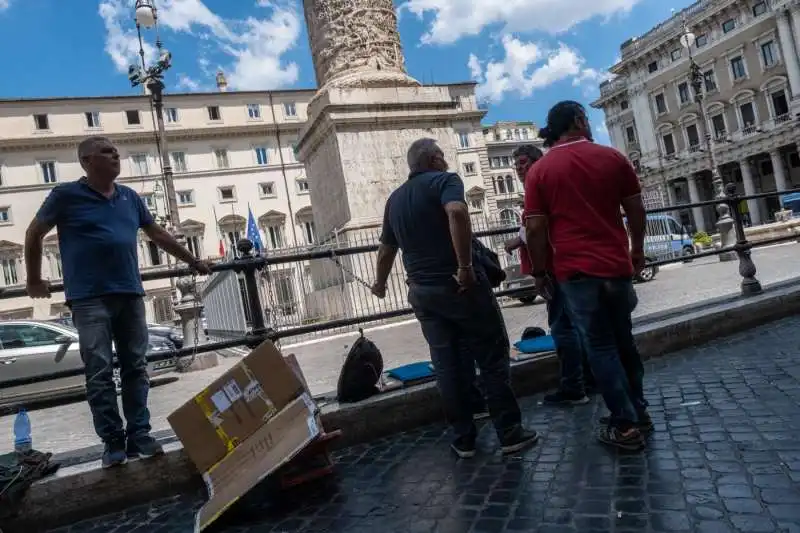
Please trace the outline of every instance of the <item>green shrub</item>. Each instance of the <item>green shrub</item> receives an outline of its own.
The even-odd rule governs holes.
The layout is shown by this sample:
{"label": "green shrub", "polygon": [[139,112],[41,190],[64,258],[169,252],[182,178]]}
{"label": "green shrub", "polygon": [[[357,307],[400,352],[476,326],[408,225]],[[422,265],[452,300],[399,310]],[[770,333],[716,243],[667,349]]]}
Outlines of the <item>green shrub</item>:
{"label": "green shrub", "polygon": [[693,239],[694,244],[699,245],[705,246],[709,246],[713,244],[713,239],[705,232],[700,231],[694,234]]}

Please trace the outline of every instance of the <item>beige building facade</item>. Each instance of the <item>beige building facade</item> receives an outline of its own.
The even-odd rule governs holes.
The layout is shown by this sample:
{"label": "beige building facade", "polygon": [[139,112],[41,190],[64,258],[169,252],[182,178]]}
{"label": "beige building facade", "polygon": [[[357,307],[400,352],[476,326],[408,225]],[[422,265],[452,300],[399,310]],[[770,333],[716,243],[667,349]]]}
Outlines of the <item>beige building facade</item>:
{"label": "beige building facade", "polygon": [[[800,159],[798,155],[800,126],[800,0],[700,0],[638,38],[628,40],[621,45],[621,60],[610,69],[615,78],[600,85],[601,95],[591,106],[603,110],[612,144],[629,157],[639,171],[645,187],[672,205],[713,199],[715,194],[703,132],[702,115],[689,78],[690,54],[701,70],[707,130],[723,181],[736,183],[743,194],[785,190],[800,186]],[[749,201],[740,208],[752,225],[769,222],[780,208],[779,199],[775,197]],[[716,213],[713,207],[680,211],[682,223],[699,231],[715,232]],[[681,42],[685,25],[696,38],[689,50]]]}
{"label": "beige building facade", "polygon": [[[245,236],[248,208],[256,218],[265,248],[270,251],[312,246],[331,237],[318,230],[305,166],[296,159],[296,143],[307,122],[307,109],[315,90],[289,90],[270,92],[225,92],[165,95],[165,115],[169,156],[172,164],[181,225],[190,249],[200,258],[219,258],[221,240],[227,253],[235,241]],[[113,97],[0,100],[0,284],[0,288],[25,285],[23,247],[25,230],[49,191],[57,184],[77,179],[83,174],[75,154],[78,142],[90,135],[108,136],[118,147],[123,162],[119,181],[137,191],[157,218],[167,213],[150,100],[144,96],[119,96]],[[502,139],[479,124],[486,111],[478,107],[472,83],[437,86],[454,104],[455,138],[440,141],[453,148],[451,166],[462,175],[473,211],[490,220],[498,219],[509,194],[496,181],[500,175],[513,175],[513,169],[492,165],[493,158],[504,157],[518,139]],[[0,300],[0,318],[48,318],[66,313],[62,293],[45,302],[21,298]],[[169,281],[146,281],[148,317],[156,322],[172,319],[171,288]],[[287,273],[273,284],[277,300],[302,301],[304,273]],[[138,255],[142,272],[167,268],[169,259],[142,235]],[[55,233],[45,239],[44,277],[57,283],[61,278],[60,257]],[[527,126],[530,136],[535,137],[532,125]],[[395,155],[405,161],[405,152]]]}

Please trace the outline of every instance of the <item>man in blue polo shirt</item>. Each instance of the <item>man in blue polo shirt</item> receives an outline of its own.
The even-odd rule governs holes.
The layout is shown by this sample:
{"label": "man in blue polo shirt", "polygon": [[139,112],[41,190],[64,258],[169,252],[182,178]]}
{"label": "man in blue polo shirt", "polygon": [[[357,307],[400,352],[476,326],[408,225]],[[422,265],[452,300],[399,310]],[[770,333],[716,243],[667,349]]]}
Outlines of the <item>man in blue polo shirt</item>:
{"label": "man in blue polo shirt", "polygon": [[450,173],[442,151],[433,139],[419,139],[410,146],[407,157],[410,173],[408,180],[391,194],[386,204],[377,262],[377,277],[371,292],[380,298],[385,297],[387,281],[397,252],[401,250],[409,287],[408,297],[429,347],[445,412],[457,436],[450,447],[461,458],[473,457],[476,452],[477,429],[474,422],[475,364],[479,366],[487,404],[503,453],[516,453],[538,441],[538,433],[523,428],[520,409],[510,384],[509,343],[503,317],[485,272],[473,260],[472,232],[462,179],[456,174]]}
{"label": "man in blue polo shirt", "polygon": [[[86,175],[77,181],[56,186],[47,197],[27,231],[25,242],[28,294],[33,298],[50,298],[48,283],[41,278],[42,240],[53,227],[57,229],[62,262],[66,301],[72,311],[73,321],[79,333],[80,352],[85,366],[88,400],[96,432],[106,445],[102,461],[105,468],[126,463],[129,457],[147,458],[162,454],[162,448],[150,435],[150,415],[147,405],[149,382],[146,366],[148,334],[143,296],[145,295],[138,266],[137,239],[139,229],[143,230],[154,243],[200,273],[210,274],[209,265],[197,259],[156,223],[138,194],[128,187],[114,183],[120,172],[120,159],[116,147],[105,137],[91,137],[79,144],[78,157]],[[113,341],[121,370],[122,404],[127,426],[123,429],[113,377]]]}

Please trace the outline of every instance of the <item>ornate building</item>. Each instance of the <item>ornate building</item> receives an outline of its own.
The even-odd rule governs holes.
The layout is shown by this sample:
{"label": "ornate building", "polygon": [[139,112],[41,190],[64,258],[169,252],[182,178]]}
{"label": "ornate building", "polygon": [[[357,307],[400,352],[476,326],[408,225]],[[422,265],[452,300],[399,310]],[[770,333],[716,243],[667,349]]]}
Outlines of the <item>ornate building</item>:
{"label": "ornate building", "polygon": [[[639,170],[645,187],[662,195],[672,205],[713,199],[715,193],[702,134],[701,114],[689,78],[689,53],[701,69],[706,121],[705,130],[710,133],[719,171],[725,181],[737,183],[743,193],[767,192],[800,186],[800,161],[797,142],[800,138],[800,3],[796,0],[700,0],[638,38],[630,39],[621,45],[621,60],[610,69],[615,78],[600,85],[601,97],[591,105],[605,112],[607,126],[613,145],[628,156]],[[769,221],[780,207],[778,197],[748,201],[746,210],[753,225]],[[680,213],[684,223],[698,230],[713,231],[716,218],[714,207],[687,209]],[[681,42],[685,25],[695,36],[689,50]]]}

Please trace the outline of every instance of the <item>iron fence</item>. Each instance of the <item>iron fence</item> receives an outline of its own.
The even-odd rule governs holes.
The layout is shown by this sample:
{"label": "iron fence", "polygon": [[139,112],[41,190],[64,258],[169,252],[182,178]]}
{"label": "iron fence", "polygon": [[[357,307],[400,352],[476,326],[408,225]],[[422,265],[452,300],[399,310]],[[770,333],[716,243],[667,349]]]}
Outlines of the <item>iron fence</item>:
{"label": "iron fence", "polygon": [[[401,299],[402,274],[398,271],[392,283],[395,298],[385,303],[369,301],[372,296],[348,286],[358,283],[364,291],[373,278],[370,260],[379,247],[372,236],[361,241],[324,245],[292,253],[263,256],[254,256],[251,242],[245,239],[238,243],[239,257],[213,266],[211,271],[218,274],[205,284],[209,292],[207,303],[214,303],[210,292],[218,291],[219,298],[236,304],[219,310],[207,312],[210,327],[216,324],[225,334],[236,334],[235,338],[224,339],[171,351],[148,355],[148,362],[154,363],[191,357],[197,353],[218,351],[239,347],[254,347],[268,339],[275,342],[304,335],[408,316],[412,310]],[[751,255],[751,248],[798,240],[798,235],[793,233],[752,243],[747,240],[741,213],[736,208],[741,201],[797,193],[800,189],[744,196],[738,195],[734,184],[727,184],[725,199],[681,205],[681,209],[712,205],[725,205],[730,213],[730,229],[735,237],[734,242],[720,248],[695,253],[694,258],[734,253],[738,258],[742,295],[756,294],[762,290]],[[332,305],[323,296],[318,305],[320,320],[295,320],[292,299],[278,300],[273,281],[287,265],[313,265],[311,288],[325,290],[333,286],[335,291],[343,291],[342,285],[347,286],[348,297],[358,299],[358,312],[340,312],[344,299]],[[502,248],[502,242],[518,233],[518,226],[512,221],[505,221],[500,227],[479,229],[475,234],[492,249]],[[78,368],[29,377],[0,381],[0,390],[82,375],[84,369]],[[193,273],[187,268],[175,268],[168,271],[142,273],[143,280],[188,277]],[[0,289],[0,299],[26,296],[24,288]],[[647,263],[652,266],[684,261],[685,257],[664,257]],[[677,209],[673,205],[647,210],[650,217]],[[502,287],[496,292],[499,297],[518,295],[521,290]],[[63,284],[52,284],[51,291],[63,291]],[[283,316],[273,319],[276,302]],[[305,269],[293,276],[304,277]],[[313,274],[313,268],[318,268],[318,274]]]}

